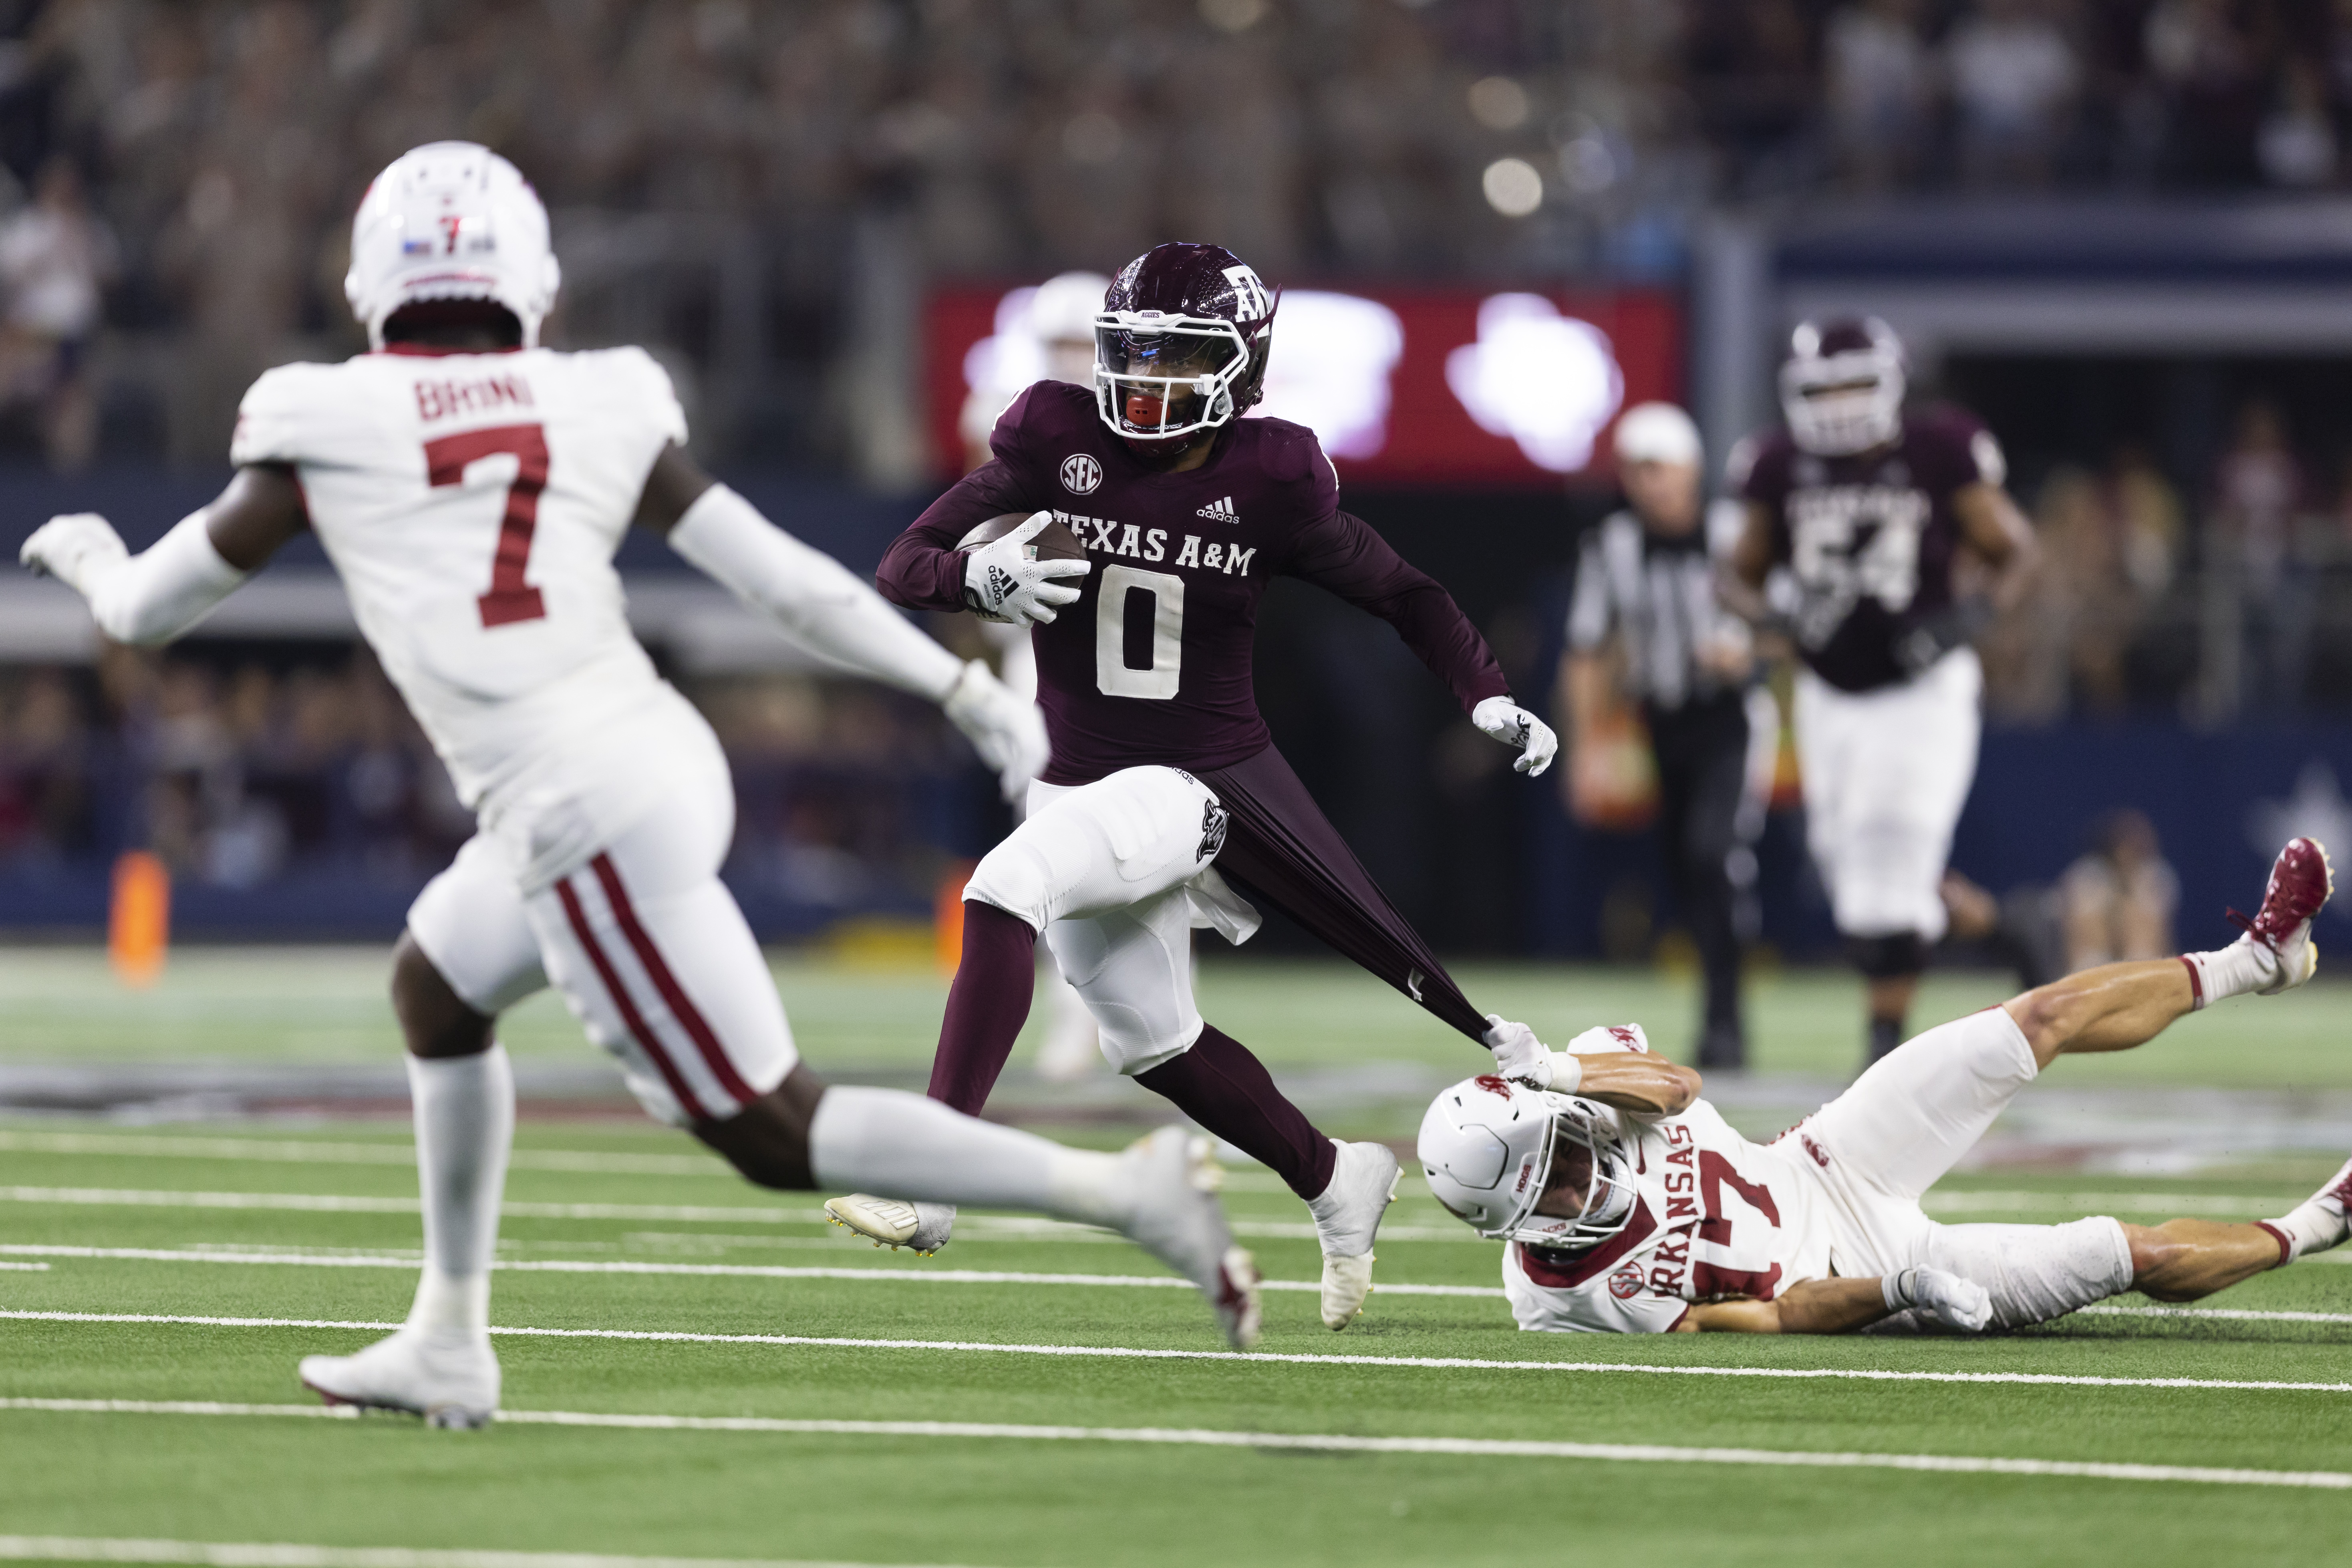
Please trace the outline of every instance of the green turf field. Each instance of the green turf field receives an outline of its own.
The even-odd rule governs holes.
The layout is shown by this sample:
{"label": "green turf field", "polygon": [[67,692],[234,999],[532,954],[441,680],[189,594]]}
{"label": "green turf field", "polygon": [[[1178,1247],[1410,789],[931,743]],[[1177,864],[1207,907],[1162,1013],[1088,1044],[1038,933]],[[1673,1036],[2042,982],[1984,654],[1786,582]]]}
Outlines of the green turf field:
{"label": "green turf field", "polygon": [[[509,1419],[485,1434],[310,1415],[292,1373],[299,1355],[358,1348],[405,1311],[417,1234],[404,1127],[373,1121],[154,1126],[23,1116],[1,1123],[0,1555],[35,1556],[39,1536],[914,1564],[1574,1563],[1703,1555],[1760,1563],[2323,1563],[2352,1558],[2352,1489],[2070,1472],[2099,1465],[2352,1476],[2352,1269],[2324,1259],[2256,1279],[2210,1306],[2286,1317],[2150,1316],[2137,1297],[2036,1333],[1972,1341],[1671,1339],[1598,1342],[1517,1333],[1494,1289],[1498,1259],[1408,1181],[1380,1246],[1380,1280],[1466,1293],[1383,1292],[1346,1335],[1321,1330],[1308,1291],[1273,1290],[1260,1353],[1228,1357],[1188,1291],[1092,1281],[1156,1275],[1150,1260],[1097,1232],[976,1216],[938,1259],[875,1251],[819,1223],[814,1198],[751,1190],[675,1133],[613,1121],[529,1122],[520,1132],[492,1316],[501,1336]],[[159,991],[121,994],[86,954],[24,951],[0,959],[0,1064],[194,1059],[334,1063],[385,1059],[395,1047],[378,1003],[382,955],[184,953]],[[1289,1069],[1381,1061],[1461,1063],[1463,1047],[1349,971],[1231,964],[1205,972],[1205,1009]],[[2216,1008],[2134,1058],[2064,1064],[2070,1081],[2324,1090],[2343,1086],[2344,992]],[[1940,1219],[2275,1214],[2333,1168],[2324,1155],[2294,1152],[2190,1178],[2000,1170],[1956,1176],[1934,1196]],[[809,1056],[847,1068],[919,1064],[937,1020],[937,980],[787,962],[778,973]],[[1656,1015],[1677,1044],[1688,992],[1648,974],[1496,968],[1465,975],[1473,998],[1521,1008],[1550,1034],[1601,1017]],[[1828,1078],[1850,1068],[1852,982],[1791,974],[1759,987],[1759,1068]],[[1233,1173],[1229,1205],[1270,1281],[1310,1281],[1317,1259],[1303,1208],[1254,1166]],[[559,1013],[534,1007],[508,1035],[524,1062],[587,1058]],[[1998,984],[1939,981],[1923,1014],[1979,1005]],[[1889,1468],[1915,1457],[2017,1462],[2007,1470]],[[1396,1107],[1372,1106],[1364,1130],[1401,1133]]]}

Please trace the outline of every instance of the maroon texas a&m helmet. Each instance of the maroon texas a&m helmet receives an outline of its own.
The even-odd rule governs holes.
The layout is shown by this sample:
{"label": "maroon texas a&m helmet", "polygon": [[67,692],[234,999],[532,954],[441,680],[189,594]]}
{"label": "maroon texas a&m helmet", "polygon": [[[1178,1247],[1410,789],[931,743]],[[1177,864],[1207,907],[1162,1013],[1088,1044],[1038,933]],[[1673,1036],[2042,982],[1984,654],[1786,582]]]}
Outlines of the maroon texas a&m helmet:
{"label": "maroon texas a&m helmet", "polygon": [[1900,433],[1906,385],[1906,353],[1897,334],[1877,317],[1805,321],[1795,329],[1780,374],[1781,403],[1792,438],[1801,450],[1822,456],[1844,456],[1864,452],[1895,439]]}
{"label": "maroon texas a&m helmet", "polygon": [[1095,322],[1097,354],[1095,379],[1098,411],[1106,425],[1132,445],[1148,451],[1184,447],[1202,433],[1222,427],[1261,399],[1276,304],[1253,269],[1222,247],[1178,241],[1158,246],[1129,263],[1115,278]]}

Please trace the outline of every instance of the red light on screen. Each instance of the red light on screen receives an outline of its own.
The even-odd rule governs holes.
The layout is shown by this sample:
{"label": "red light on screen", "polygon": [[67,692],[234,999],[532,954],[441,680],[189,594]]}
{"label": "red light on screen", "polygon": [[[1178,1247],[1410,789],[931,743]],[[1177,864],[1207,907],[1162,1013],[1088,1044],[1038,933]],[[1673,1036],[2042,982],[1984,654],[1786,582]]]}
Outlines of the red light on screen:
{"label": "red light on screen", "polygon": [[[1681,308],[1661,289],[1594,292],[1447,289],[1297,289],[1283,294],[1263,412],[1315,427],[1347,483],[1525,487],[1607,480],[1611,468],[1606,434],[1617,412],[1648,399],[1679,400],[1682,387]],[[1036,359],[1028,344],[973,350],[1004,326],[1016,331],[1020,311],[1005,288],[957,288],[936,291],[926,309],[928,420],[940,474],[950,477],[964,466],[958,420],[970,392],[966,368]]]}

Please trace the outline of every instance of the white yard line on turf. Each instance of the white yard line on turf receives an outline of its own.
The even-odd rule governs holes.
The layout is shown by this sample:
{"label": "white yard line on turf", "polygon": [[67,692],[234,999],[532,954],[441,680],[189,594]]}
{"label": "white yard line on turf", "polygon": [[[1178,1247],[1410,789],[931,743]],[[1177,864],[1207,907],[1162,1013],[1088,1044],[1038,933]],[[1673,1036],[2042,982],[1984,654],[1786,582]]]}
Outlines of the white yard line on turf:
{"label": "white yard line on turf", "polygon": [[2164,1318],[2325,1323],[2352,1323],[2352,1313],[2161,1306],[2094,1305],[2078,1310],[2084,1314]]}
{"label": "white yard line on turf", "polygon": [[571,1553],[394,1548],[343,1548],[287,1543],[220,1543],[170,1540],[0,1535],[0,1560],[198,1565],[202,1568],[885,1568],[881,1565],[797,1562],[641,1557]]}
{"label": "white yard line on turf", "polygon": [[[499,1259],[490,1265],[497,1271],[815,1279],[949,1284],[998,1284],[1192,1289],[1190,1282],[1173,1276],[1115,1275],[966,1269],[918,1265],[845,1268],[678,1263],[646,1260],[554,1260]],[[0,1244],[0,1257],[341,1268],[415,1269],[422,1260],[420,1253],[292,1248],[140,1248],[40,1244]],[[2079,1310],[2086,1314],[2320,1323],[2352,1323],[2352,1313],[2153,1306],[2095,1305]],[[1505,1299],[1501,1288],[1381,1281],[1374,1286],[1376,1295]],[[1270,1291],[1319,1292],[1319,1281],[1265,1279],[1260,1287]],[[0,1268],[47,1268],[48,1264],[0,1264]]]}
{"label": "white yard line on turf", "polygon": [[[2352,1393],[2352,1382],[2334,1382],[2102,1376],[2012,1372],[1943,1372],[1873,1369],[1709,1366],[1301,1352],[1244,1352],[818,1336],[706,1333],[690,1331],[492,1326],[488,1333],[507,1337],[1002,1354],[1077,1359],[1179,1361],[1453,1370],[1635,1374],[1766,1379],[2289,1392]],[[257,1328],[294,1328],[383,1331],[399,1328],[396,1322],[13,1310],[0,1310],[0,1321]]]}
{"label": "white yard line on turf", "polygon": [[[1174,1276],[1086,1274],[936,1268],[916,1266],[847,1268],[697,1264],[626,1260],[543,1260],[499,1259],[490,1266],[499,1271],[841,1280],[950,1284],[997,1284],[1118,1287],[1192,1289],[1191,1282]],[[419,1255],[284,1249],[245,1251],[90,1247],[39,1244],[0,1244],[0,1256],[268,1266],[413,1269],[419,1268]],[[1374,1288],[1381,1294],[1503,1299],[1501,1288],[1382,1283]],[[1264,1280],[1261,1288],[1276,1291],[1318,1292],[1319,1281]],[[47,1268],[47,1263],[0,1266]]]}
{"label": "white yard line on turf", "polygon": [[[414,1144],[135,1135],[107,1135],[0,1130],[0,1152],[204,1159],[272,1163],[415,1166]],[[509,1168],[581,1173],[731,1177],[731,1169],[715,1156],[604,1153],[568,1151],[518,1149],[509,1153]]]}
{"label": "white yard line on turf", "polygon": [[[398,1214],[417,1213],[417,1200],[405,1197],[36,1186],[0,1186],[0,1201],[37,1205],[97,1205]],[[502,1215],[518,1218],[782,1224],[823,1224],[826,1217],[821,1209],[507,1202],[500,1206]],[[1104,1235],[1098,1228],[1044,1218],[977,1216],[966,1239],[1072,1238]],[[1309,1222],[1266,1222],[1236,1219],[1229,1223],[1234,1235],[1253,1239],[1314,1240],[1318,1233]],[[1476,1243],[1481,1239],[1463,1226],[1387,1226],[1381,1230],[1380,1240]]]}
{"label": "white yard line on turf", "polygon": [[[2286,1471],[1948,1455],[1793,1450],[1456,1437],[1374,1436],[1187,1428],[1139,1428],[921,1421],[874,1421],[501,1410],[499,1425],[751,1434],[1067,1441],[1306,1451],[1929,1471],[2352,1490],[2352,1472]],[[0,1409],[69,1413],[352,1418],[351,1407],[19,1398],[0,1400]]]}
{"label": "white yard line on turf", "polygon": [[0,1262],[0,1270],[16,1271],[47,1271],[51,1266],[45,1262]]}

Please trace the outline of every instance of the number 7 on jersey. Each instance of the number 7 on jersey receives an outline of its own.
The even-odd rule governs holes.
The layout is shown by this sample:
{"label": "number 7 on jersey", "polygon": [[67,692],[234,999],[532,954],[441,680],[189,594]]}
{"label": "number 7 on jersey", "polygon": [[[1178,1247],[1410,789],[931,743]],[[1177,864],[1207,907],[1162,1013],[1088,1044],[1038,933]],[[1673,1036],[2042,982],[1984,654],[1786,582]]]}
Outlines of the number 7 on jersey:
{"label": "number 7 on jersey", "polygon": [[432,488],[462,485],[467,466],[490,455],[511,454],[518,459],[517,474],[509,485],[493,557],[489,589],[477,599],[485,629],[546,616],[541,593],[525,580],[537,518],[537,509],[549,475],[549,458],[541,425],[529,424],[479,429],[428,440],[424,447]]}

